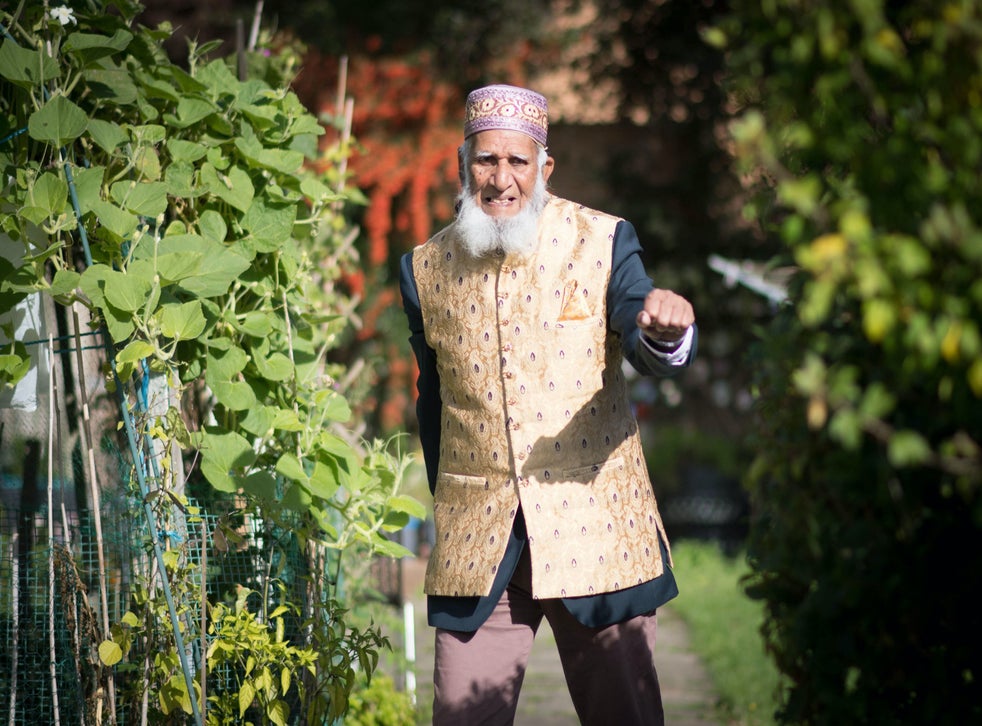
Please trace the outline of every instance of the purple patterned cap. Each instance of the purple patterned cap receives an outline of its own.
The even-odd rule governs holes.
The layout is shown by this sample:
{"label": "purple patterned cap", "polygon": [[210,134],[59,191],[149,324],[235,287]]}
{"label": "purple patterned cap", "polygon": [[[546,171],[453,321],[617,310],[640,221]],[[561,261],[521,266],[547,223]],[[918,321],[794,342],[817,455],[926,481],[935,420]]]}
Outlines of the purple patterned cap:
{"label": "purple patterned cap", "polygon": [[468,95],[465,106],[464,138],[481,131],[496,129],[515,130],[526,134],[542,146],[546,146],[548,123],[548,108],[546,98],[540,94],[530,90],[507,85],[492,85],[474,90]]}

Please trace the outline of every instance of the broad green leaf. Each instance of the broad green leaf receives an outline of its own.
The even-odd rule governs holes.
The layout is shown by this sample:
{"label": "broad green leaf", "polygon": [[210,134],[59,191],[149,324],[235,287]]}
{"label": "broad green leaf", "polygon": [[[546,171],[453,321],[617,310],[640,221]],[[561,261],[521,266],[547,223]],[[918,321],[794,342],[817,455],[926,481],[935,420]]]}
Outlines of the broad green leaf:
{"label": "broad green leaf", "polygon": [[138,217],[114,204],[97,198],[91,202],[89,210],[95,214],[100,225],[115,236],[118,241],[128,240],[135,230],[139,221]]}
{"label": "broad green leaf", "polygon": [[408,514],[404,512],[394,511],[388,511],[384,513],[382,530],[392,532],[403,529],[409,524],[410,518]]}
{"label": "broad green leaf", "polygon": [[120,125],[100,119],[94,118],[88,120],[87,129],[94,142],[105,151],[111,153],[121,146],[129,141],[128,135]]}
{"label": "broad green leaf", "polygon": [[[18,353],[9,353],[10,346],[6,344],[3,348],[4,352],[0,354],[0,383],[9,386],[13,386],[23,378],[31,368],[31,360],[25,349]],[[23,344],[17,344],[22,348]],[[0,385],[0,390],[4,387]]]}
{"label": "broad green leaf", "polygon": [[387,498],[386,505],[391,510],[405,513],[415,518],[422,519],[426,519],[426,507],[414,498],[407,495],[398,495]]}
{"label": "broad green leaf", "polygon": [[203,254],[191,252],[189,253],[172,253],[160,255],[156,259],[157,271],[164,285],[178,282],[197,273]]}
{"label": "broad green leaf", "polygon": [[240,83],[224,60],[217,59],[200,68],[193,79],[199,83],[203,84],[214,93],[228,93],[239,87]]}
{"label": "broad green leaf", "polygon": [[192,276],[187,277],[180,281],[179,286],[183,289],[199,297],[216,297],[227,293],[235,280],[246,270],[250,268],[250,262],[224,248],[218,254],[205,256],[200,263],[198,273]]}
{"label": "broad green leaf", "polygon": [[102,307],[103,317],[113,342],[122,344],[127,341],[133,333],[135,329],[132,313],[122,311],[111,305],[107,304]]}
{"label": "broad green leaf", "polygon": [[386,539],[380,535],[376,535],[371,541],[372,547],[375,552],[383,556],[394,558],[400,558],[412,556],[413,554],[409,549],[395,541]]}
{"label": "broad green leaf", "polygon": [[254,196],[255,192],[251,179],[245,171],[237,167],[230,168],[228,174],[220,173],[211,163],[207,163],[202,166],[200,176],[201,182],[210,193],[218,197],[239,211],[246,212],[249,208]]}
{"label": "broad green leaf", "polygon": [[33,206],[39,207],[45,211],[47,216],[56,217],[64,211],[68,200],[68,185],[64,178],[55,173],[47,172],[36,179],[28,193]]}
{"label": "broad green leaf", "polygon": [[202,235],[218,242],[225,242],[228,230],[227,225],[224,219],[219,213],[214,210],[207,210],[199,217],[199,227]]}
{"label": "broad green leaf", "polygon": [[250,234],[256,250],[260,252],[272,252],[278,249],[281,244],[291,236],[296,219],[297,210],[295,205],[287,205],[269,204],[261,197],[255,199],[242,219],[241,223],[244,229]]}
{"label": "broad green leaf", "polygon": [[319,447],[324,451],[329,453],[339,459],[353,459],[355,454],[350,444],[336,435],[326,432],[322,432],[317,439]]}
{"label": "broad green leaf", "polygon": [[[137,148],[133,155],[132,164],[140,180],[152,181],[156,181],[160,180],[162,171],[160,160],[154,147],[145,145]],[[166,186],[164,190],[166,194]]]}
{"label": "broad green leaf", "polygon": [[913,430],[897,431],[890,437],[888,448],[888,457],[892,465],[899,467],[914,466],[925,463],[932,455],[931,447],[922,435]]}
{"label": "broad green leaf", "polygon": [[227,470],[213,462],[208,460],[202,460],[200,468],[202,473],[208,481],[216,490],[229,493],[237,492],[238,486],[237,481],[229,475]]}
{"label": "broad green leaf", "polygon": [[310,481],[299,459],[293,453],[285,453],[278,460],[276,466],[276,472],[287,479],[306,485]]}
{"label": "broad green leaf", "polygon": [[255,461],[256,455],[248,441],[238,433],[209,427],[205,431],[202,438],[201,451],[203,459],[212,463],[226,471],[236,468],[248,467]]}
{"label": "broad green leaf", "polygon": [[351,416],[351,410],[347,400],[341,395],[332,391],[325,391],[319,398],[318,404],[323,406],[324,414],[329,420],[344,422],[349,420]]}
{"label": "broad green leaf", "polygon": [[145,72],[137,70],[133,75],[139,82],[145,94],[148,98],[158,98],[171,103],[175,103],[179,100],[180,95],[172,85],[161,79],[153,77]]}
{"label": "broad green leaf", "polygon": [[76,194],[82,215],[91,210],[93,202],[100,199],[101,187],[105,169],[99,166],[84,168],[73,168],[72,175]]}
{"label": "broad green leaf", "polygon": [[286,482],[281,502],[284,508],[296,511],[305,511],[312,505],[312,498],[309,492],[303,484]]}
{"label": "broad green leaf", "polygon": [[30,136],[36,140],[57,146],[61,146],[78,138],[84,134],[88,125],[88,117],[84,111],[74,103],[63,96],[58,95],[53,97],[43,106],[29,117],[28,127]]}
{"label": "broad green leaf", "polygon": [[256,165],[286,174],[293,174],[299,169],[305,159],[300,152],[278,149],[272,149],[266,148],[255,138],[248,139],[240,137],[236,139],[235,146],[246,159]]}
{"label": "broad green leaf", "polygon": [[134,181],[120,181],[113,184],[110,190],[111,195],[114,201],[135,214],[155,219],[166,211],[168,203],[166,185],[162,182],[150,182],[138,183]]}
{"label": "broad green leaf", "polygon": [[268,406],[255,406],[247,410],[245,417],[241,421],[240,426],[248,432],[258,437],[265,437],[269,431],[273,428],[274,422],[274,416],[273,409]]}
{"label": "broad green leaf", "polygon": [[316,202],[323,200],[323,198],[333,196],[333,191],[324,183],[318,179],[310,177],[305,177],[301,182],[300,188],[302,193],[310,199]]}
{"label": "broad green leaf", "polygon": [[272,331],[272,325],[270,319],[270,313],[259,311],[251,311],[246,314],[242,320],[237,319],[233,319],[233,324],[237,330],[253,337],[265,337]]}
{"label": "broad green leaf", "polygon": [[289,379],[293,376],[294,370],[293,364],[287,356],[281,353],[276,352],[268,356],[255,356],[254,361],[256,368],[263,377],[272,381],[284,381]]}
{"label": "broad green leaf", "polygon": [[194,168],[191,163],[183,161],[176,161],[167,166],[164,176],[167,194],[173,197],[184,199],[193,198],[200,195],[201,191],[194,183]]}
{"label": "broad green leaf", "polygon": [[150,356],[154,353],[154,346],[147,342],[142,340],[135,340],[127,344],[125,348],[119,352],[116,356],[117,363],[134,363]]}
{"label": "broad green leaf", "polygon": [[188,340],[196,338],[205,330],[206,322],[202,310],[200,301],[195,300],[183,304],[173,303],[165,304],[157,313],[162,335],[178,340]]}
{"label": "broad green leaf", "polygon": [[112,270],[109,266],[100,263],[96,263],[85,269],[80,278],[79,285],[85,295],[98,307],[103,307],[105,303],[105,297],[103,291],[103,284],[108,275]]}
{"label": "broad green leaf", "polygon": [[100,659],[104,665],[111,667],[116,665],[122,660],[123,654],[121,647],[116,643],[110,640],[106,640],[99,644],[98,650]]}
{"label": "broad green leaf", "polygon": [[126,49],[133,37],[132,33],[118,28],[111,38],[102,35],[79,32],[71,33],[66,39],[62,47],[63,52],[79,57],[85,64],[113,54]]}
{"label": "broad green leaf", "polygon": [[263,471],[259,472],[255,472],[244,478],[241,482],[242,489],[247,493],[265,500],[272,501],[277,498],[277,483],[275,478],[267,472]]}
{"label": "broad green leaf", "polygon": [[304,430],[304,426],[295,412],[289,409],[276,409],[271,424],[271,426],[279,430],[290,431],[300,431]]}
{"label": "broad green leaf", "polygon": [[58,269],[54,275],[49,292],[55,296],[68,294],[74,291],[78,287],[81,275],[73,270],[63,269]]}
{"label": "broad green leaf", "polygon": [[178,102],[176,114],[165,114],[163,118],[168,125],[180,129],[186,128],[202,120],[208,116],[216,112],[216,108],[211,102],[198,98],[182,96]]}
{"label": "broad green leaf", "polygon": [[143,145],[155,145],[163,143],[166,139],[168,134],[166,127],[160,124],[148,123],[130,127],[130,133],[135,144]]}
{"label": "broad green leaf", "polygon": [[56,59],[39,51],[22,48],[10,40],[6,40],[0,46],[0,77],[25,88],[35,87],[48,82],[60,76],[60,67]]}
{"label": "broad green leaf", "polygon": [[233,411],[239,411],[248,410],[257,405],[257,399],[254,391],[248,383],[241,381],[217,381],[211,385],[211,390],[220,404]]}
{"label": "broad green leaf", "polygon": [[336,462],[325,460],[323,461],[319,460],[315,462],[312,473],[307,484],[309,491],[314,495],[326,500],[332,498],[337,492],[340,487],[339,473]]}
{"label": "broad green leaf", "polygon": [[233,347],[226,350],[209,350],[206,357],[207,376],[206,380],[209,385],[222,381],[229,381],[244,369],[249,359],[247,354],[241,348]]}
{"label": "broad green leaf", "polygon": [[178,161],[194,162],[204,157],[207,152],[207,148],[203,145],[199,143],[176,138],[171,138],[166,141],[167,148],[170,153],[173,160]]}
{"label": "broad green leaf", "polygon": [[[88,95],[106,102],[126,106],[141,102],[139,92],[128,71],[117,68],[104,69],[100,68],[91,68],[83,71],[83,77],[86,81]],[[149,111],[153,111],[151,106]]]}
{"label": "broad green leaf", "polygon": [[105,282],[103,292],[108,303],[122,311],[131,312],[141,310],[146,303],[151,289],[151,281],[141,276],[110,270],[105,276]]}

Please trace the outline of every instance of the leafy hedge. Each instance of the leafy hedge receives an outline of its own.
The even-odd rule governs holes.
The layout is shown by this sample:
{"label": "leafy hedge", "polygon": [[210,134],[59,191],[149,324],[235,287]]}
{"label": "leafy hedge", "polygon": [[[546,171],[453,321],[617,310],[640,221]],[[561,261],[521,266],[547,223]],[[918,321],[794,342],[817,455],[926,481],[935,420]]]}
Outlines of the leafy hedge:
{"label": "leafy hedge", "polygon": [[732,94],[742,111],[732,128],[733,145],[760,192],[747,210],[787,246],[784,262],[798,265],[791,306],[778,315],[755,350],[759,402],[753,489],[755,509],[749,591],[767,604],[765,634],[778,666],[793,682],[780,716],[785,723],[969,723],[982,716],[976,635],[982,624],[973,582],[982,565],[982,455],[982,199],[982,6],[971,0],[819,3],[802,0],[735,0],[729,21],[705,34],[727,50]]}

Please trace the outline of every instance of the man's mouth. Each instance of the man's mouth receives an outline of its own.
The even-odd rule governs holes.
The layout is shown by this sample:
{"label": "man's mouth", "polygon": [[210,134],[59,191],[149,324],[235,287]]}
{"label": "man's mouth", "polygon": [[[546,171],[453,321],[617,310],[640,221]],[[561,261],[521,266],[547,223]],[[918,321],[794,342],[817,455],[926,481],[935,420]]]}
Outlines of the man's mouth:
{"label": "man's mouth", "polygon": [[500,207],[508,207],[516,201],[516,197],[508,197],[498,198],[486,197],[484,201],[485,206]]}

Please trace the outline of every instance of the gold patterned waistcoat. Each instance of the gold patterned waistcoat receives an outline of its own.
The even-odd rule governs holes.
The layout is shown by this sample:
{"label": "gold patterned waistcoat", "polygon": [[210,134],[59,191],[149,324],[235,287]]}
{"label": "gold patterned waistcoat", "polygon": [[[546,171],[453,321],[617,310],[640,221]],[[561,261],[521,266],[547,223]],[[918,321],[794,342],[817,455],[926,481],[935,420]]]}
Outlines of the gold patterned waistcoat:
{"label": "gold patterned waistcoat", "polygon": [[550,199],[539,223],[539,244],[531,255],[472,257],[459,246],[453,224],[414,251],[413,265],[427,342],[436,354],[442,400],[439,470],[434,498],[436,540],[427,569],[425,589],[428,594],[457,596],[488,595],[520,504],[526,521],[532,566],[532,590],[535,598],[582,596],[624,589],[661,575],[663,567],[657,536],[662,527],[621,368],[620,339],[607,330],[606,292],[611,270],[612,241],[618,219],[557,198]]}

